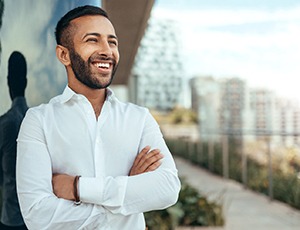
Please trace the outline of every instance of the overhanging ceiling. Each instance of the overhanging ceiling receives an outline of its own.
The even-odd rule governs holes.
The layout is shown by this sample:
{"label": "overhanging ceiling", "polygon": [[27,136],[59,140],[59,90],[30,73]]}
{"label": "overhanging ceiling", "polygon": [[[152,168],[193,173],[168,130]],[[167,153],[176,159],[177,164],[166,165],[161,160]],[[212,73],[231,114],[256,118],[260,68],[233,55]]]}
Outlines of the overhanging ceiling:
{"label": "overhanging ceiling", "polygon": [[102,7],[107,11],[108,15],[114,26],[117,35],[119,40],[119,44],[120,60],[118,68],[113,84],[127,85],[128,80],[141,39],[143,36],[154,2],[154,0],[102,0]]}

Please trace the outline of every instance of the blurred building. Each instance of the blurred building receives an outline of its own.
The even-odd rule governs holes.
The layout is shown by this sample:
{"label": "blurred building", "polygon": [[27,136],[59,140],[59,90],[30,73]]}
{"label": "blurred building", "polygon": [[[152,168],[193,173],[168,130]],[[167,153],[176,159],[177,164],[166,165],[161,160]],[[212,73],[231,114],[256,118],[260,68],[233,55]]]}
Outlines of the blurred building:
{"label": "blurred building", "polygon": [[221,86],[221,105],[219,114],[220,118],[220,126],[223,131],[232,133],[239,132],[244,129],[244,125],[245,119],[244,121],[243,117],[245,106],[245,99],[246,95],[245,82],[238,78],[232,78],[230,79],[224,79],[220,82]]}
{"label": "blurred building", "polygon": [[277,104],[279,116],[279,121],[278,128],[282,134],[280,138],[283,144],[290,145],[295,143],[299,145],[300,144],[300,140],[299,136],[300,132],[300,109],[299,102],[297,101],[285,99],[278,99]]}
{"label": "blurred building", "polygon": [[218,138],[217,134],[226,133],[240,133],[247,125],[244,118],[245,114],[246,87],[244,81],[236,78],[216,80],[211,77],[199,77],[191,79],[192,107],[198,114],[199,128],[201,136],[204,139],[215,137]]}
{"label": "blurred building", "polygon": [[225,133],[238,134],[244,134],[244,138],[253,140],[263,138],[266,136],[271,135],[272,140],[287,145],[300,144],[300,109],[299,102],[284,98],[280,98],[272,91],[264,89],[249,89],[244,81],[238,78],[223,79],[217,80],[212,77],[199,77],[191,79],[191,86],[192,108],[198,115],[200,136],[205,139],[214,137],[217,134]]}
{"label": "blurred building", "polygon": [[190,84],[191,88],[192,100],[191,98],[192,109],[198,114],[199,130],[202,139],[210,138],[215,134],[219,132],[221,128],[220,119],[219,121],[220,115],[221,103],[220,99],[221,89],[219,82],[213,78],[209,76],[203,77],[195,78],[191,79]]}
{"label": "blurred building", "polygon": [[148,107],[148,108],[163,111],[167,111],[173,109],[180,101],[182,85],[183,67],[180,52],[180,44],[178,34],[179,29],[175,21],[152,18],[150,18],[148,27],[142,40],[135,59],[134,66],[131,73],[131,78],[129,94],[130,100],[140,105]]}
{"label": "blurred building", "polygon": [[278,99],[276,95],[272,91],[264,89],[253,89],[250,93],[250,108],[252,112],[253,118],[253,122],[252,126],[258,133],[263,134],[267,134],[271,132],[271,131],[276,132],[280,131],[279,122],[280,118],[279,109]]}
{"label": "blurred building", "polygon": [[257,134],[263,135],[264,134],[268,134],[272,135],[272,139],[278,141],[283,144],[288,145],[299,144],[300,142],[299,133],[300,135],[300,109],[299,102],[297,101],[285,98],[280,98],[273,92],[269,90],[263,89],[253,89],[250,94],[250,106],[252,113],[253,118],[253,123],[252,127],[256,130]]}

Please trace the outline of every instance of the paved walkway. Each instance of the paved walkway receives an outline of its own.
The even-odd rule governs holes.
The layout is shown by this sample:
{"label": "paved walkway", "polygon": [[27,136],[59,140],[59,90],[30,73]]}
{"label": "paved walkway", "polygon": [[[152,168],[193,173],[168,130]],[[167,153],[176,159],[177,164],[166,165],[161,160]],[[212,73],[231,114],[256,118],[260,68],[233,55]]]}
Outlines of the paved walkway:
{"label": "paved walkway", "polygon": [[[176,157],[175,160],[180,176],[186,179],[189,184],[199,190],[200,193],[208,197],[208,199],[219,200],[223,203],[225,222],[225,226],[222,228],[215,228],[216,229],[221,230],[300,230],[300,211],[292,208],[286,204],[276,201],[271,201],[264,195],[246,189],[240,184],[234,181],[225,179],[215,175],[206,170],[191,164],[181,158]],[[205,229],[214,229],[214,228],[202,228]],[[192,228],[183,228],[186,229],[194,229]]]}

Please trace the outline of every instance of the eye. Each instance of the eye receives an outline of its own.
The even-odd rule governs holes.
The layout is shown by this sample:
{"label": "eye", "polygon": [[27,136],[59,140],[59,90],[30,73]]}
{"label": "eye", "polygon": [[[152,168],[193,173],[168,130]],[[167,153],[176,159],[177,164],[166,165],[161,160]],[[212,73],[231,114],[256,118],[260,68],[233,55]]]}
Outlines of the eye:
{"label": "eye", "polygon": [[108,41],[108,43],[114,46],[118,46],[118,45],[117,41],[111,40],[112,41]]}
{"label": "eye", "polygon": [[98,39],[96,38],[89,38],[85,41],[90,42],[98,42]]}

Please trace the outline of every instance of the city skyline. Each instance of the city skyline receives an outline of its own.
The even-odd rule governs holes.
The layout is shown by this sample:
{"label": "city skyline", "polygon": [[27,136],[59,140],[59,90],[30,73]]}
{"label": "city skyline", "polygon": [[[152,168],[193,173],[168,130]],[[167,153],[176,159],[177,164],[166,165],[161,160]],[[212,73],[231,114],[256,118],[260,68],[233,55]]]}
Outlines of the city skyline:
{"label": "city skyline", "polygon": [[208,1],[198,0],[181,1],[158,0],[155,5],[152,14],[155,17],[172,19],[181,23],[182,44],[183,54],[185,61],[185,67],[188,78],[201,75],[210,75],[216,77],[239,77],[244,79],[250,86],[257,87],[263,87],[276,91],[279,95],[287,97],[300,99],[300,93],[298,93],[297,78],[300,74],[300,67],[297,62],[300,57],[300,47],[299,43],[300,35],[300,2],[293,0],[286,1],[270,0],[261,2],[257,0],[251,1],[242,1],[231,0],[226,2],[219,0]]}

